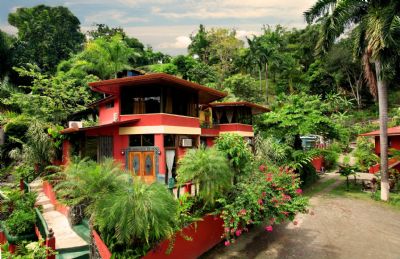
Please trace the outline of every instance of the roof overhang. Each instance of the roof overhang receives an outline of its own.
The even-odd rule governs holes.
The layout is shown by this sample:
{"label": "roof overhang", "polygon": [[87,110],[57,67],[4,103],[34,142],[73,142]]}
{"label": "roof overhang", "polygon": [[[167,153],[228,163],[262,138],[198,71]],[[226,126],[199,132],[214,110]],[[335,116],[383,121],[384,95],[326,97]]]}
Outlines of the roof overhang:
{"label": "roof overhang", "polygon": [[90,127],[74,128],[67,128],[60,131],[61,134],[66,134],[82,132],[99,129],[114,126],[121,126],[130,124],[138,122],[141,119],[132,119],[130,120],[122,121],[106,124],[95,126]]}
{"label": "roof overhang", "polygon": [[148,74],[144,75],[121,78],[106,80],[95,82],[89,83],[89,86],[95,91],[112,95],[119,95],[121,87],[134,87],[150,85],[154,85],[173,86],[179,88],[190,89],[199,93],[199,100],[200,104],[206,104],[220,99],[226,96],[227,94],[223,92],[192,82],[170,75],[163,73],[156,73],[154,74]]}
{"label": "roof overhang", "polygon": [[255,115],[264,113],[272,111],[267,107],[265,107],[257,104],[244,101],[239,101],[241,102],[230,102],[212,103],[209,105],[212,107],[247,107],[251,108],[252,114]]}
{"label": "roof overhang", "polygon": [[[388,129],[388,136],[399,136],[400,134],[400,126],[395,127],[389,128]],[[375,130],[377,131],[374,131],[362,134],[359,134],[359,136],[367,136],[371,137],[380,136],[380,130]]]}

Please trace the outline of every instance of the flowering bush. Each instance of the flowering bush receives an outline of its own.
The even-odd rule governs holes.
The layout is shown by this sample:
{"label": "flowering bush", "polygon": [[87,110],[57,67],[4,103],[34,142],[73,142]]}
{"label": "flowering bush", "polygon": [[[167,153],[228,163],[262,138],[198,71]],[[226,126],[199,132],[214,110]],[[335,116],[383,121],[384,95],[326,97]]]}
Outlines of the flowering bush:
{"label": "flowering bush", "polygon": [[302,196],[302,191],[300,188],[300,181],[298,176],[292,169],[286,168],[278,168],[262,165],[247,179],[236,184],[235,188],[229,198],[218,200],[222,204],[221,215],[224,221],[225,235],[226,240],[225,245],[229,245],[234,242],[235,238],[241,235],[243,231],[247,231],[247,226],[251,224],[266,224],[265,230],[270,233],[273,229],[273,224],[288,221],[293,221],[296,213],[305,211],[308,203],[307,198]]}

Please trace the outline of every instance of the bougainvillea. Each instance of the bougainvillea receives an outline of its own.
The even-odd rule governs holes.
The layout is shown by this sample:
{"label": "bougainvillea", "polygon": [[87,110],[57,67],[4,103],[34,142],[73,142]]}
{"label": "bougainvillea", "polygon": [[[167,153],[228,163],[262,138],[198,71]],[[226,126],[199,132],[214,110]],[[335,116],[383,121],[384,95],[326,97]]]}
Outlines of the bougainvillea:
{"label": "bougainvillea", "polygon": [[306,197],[302,196],[302,191],[300,188],[300,180],[297,174],[291,169],[287,168],[262,165],[247,179],[236,184],[235,189],[228,198],[218,200],[222,204],[221,215],[224,221],[224,226],[225,232],[224,236],[226,240],[225,245],[229,245],[234,242],[237,237],[241,235],[243,231],[247,231],[247,226],[264,224],[267,232],[273,231],[273,224],[278,224],[287,221],[293,221],[297,212],[305,212],[308,201]]}

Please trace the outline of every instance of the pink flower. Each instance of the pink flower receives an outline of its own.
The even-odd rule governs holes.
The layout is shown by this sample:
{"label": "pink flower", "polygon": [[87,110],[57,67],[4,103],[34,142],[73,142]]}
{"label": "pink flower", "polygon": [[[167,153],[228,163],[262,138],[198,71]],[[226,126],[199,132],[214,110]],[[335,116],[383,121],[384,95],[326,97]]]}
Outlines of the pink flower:
{"label": "pink flower", "polygon": [[236,230],[235,234],[238,238],[242,233],[242,231],[240,230]]}
{"label": "pink flower", "polygon": [[297,189],[296,191],[297,195],[298,193],[299,195],[303,193],[302,189]]}
{"label": "pink flower", "polygon": [[262,199],[258,199],[258,204],[261,205],[263,204],[263,200]]}
{"label": "pink flower", "polygon": [[241,211],[240,209],[239,215],[244,215],[242,216],[246,215],[246,209],[242,209]]}
{"label": "pink flower", "polygon": [[260,171],[263,172],[268,168],[264,165],[260,165],[259,168]]}
{"label": "pink flower", "polygon": [[266,227],[265,226],[265,230],[268,232],[272,232],[273,231],[273,227],[271,225]]}
{"label": "pink flower", "polygon": [[230,245],[230,241],[228,240],[227,241],[226,240],[224,244],[226,245],[224,246],[229,246]]}
{"label": "pink flower", "polygon": [[262,197],[265,197],[266,196],[266,192],[262,192]]}
{"label": "pink flower", "polygon": [[227,227],[225,228],[224,229],[225,232],[229,232],[230,230],[231,229]]}
{"label": "pink flower", "polygon": [[292,200],[291,199],[291,196],[284,194],[282,194],[283,198],[283,200],[288,201]]}

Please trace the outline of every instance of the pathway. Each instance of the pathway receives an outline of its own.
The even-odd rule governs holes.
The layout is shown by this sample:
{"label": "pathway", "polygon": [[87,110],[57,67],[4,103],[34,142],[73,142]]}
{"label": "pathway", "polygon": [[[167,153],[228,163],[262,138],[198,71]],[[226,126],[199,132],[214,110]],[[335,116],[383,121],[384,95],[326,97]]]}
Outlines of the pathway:
{"label": "pathway", "polygon": [[81,247],[87,247],[88,243],[80,237],[77,233],[73,231],[68,221],[67,217],[60,212],[56,211],[54,205],[50,202],[49,198],[45,195],[42,189],[42,180],[36,180],[29,184],[32,191],[38,193],[36,204],[43,207],[43,217],[47,223],[49,230],[50,228],[53,230],[56,241],[56,250],[69,249],[75,249]]}
{"label": "pathway", "polygon": [[335,175],[326,175],[324,180],[335,178],[336,182],[310,199],[311,214],[301,214],[296,217],[298,224],[289,223],[275,226],[272,233],[265,232],[262,227],[255,227],[249,232],[239,238],[237,243],[228,247],[221,245],[216,247],[203,256],[203,258],[316,258],[350,258],[354,259],[383,258],[387,259],[400,258],[400,212],[379,204],[373,201],[336,197],[326,194],[342,181]]}

